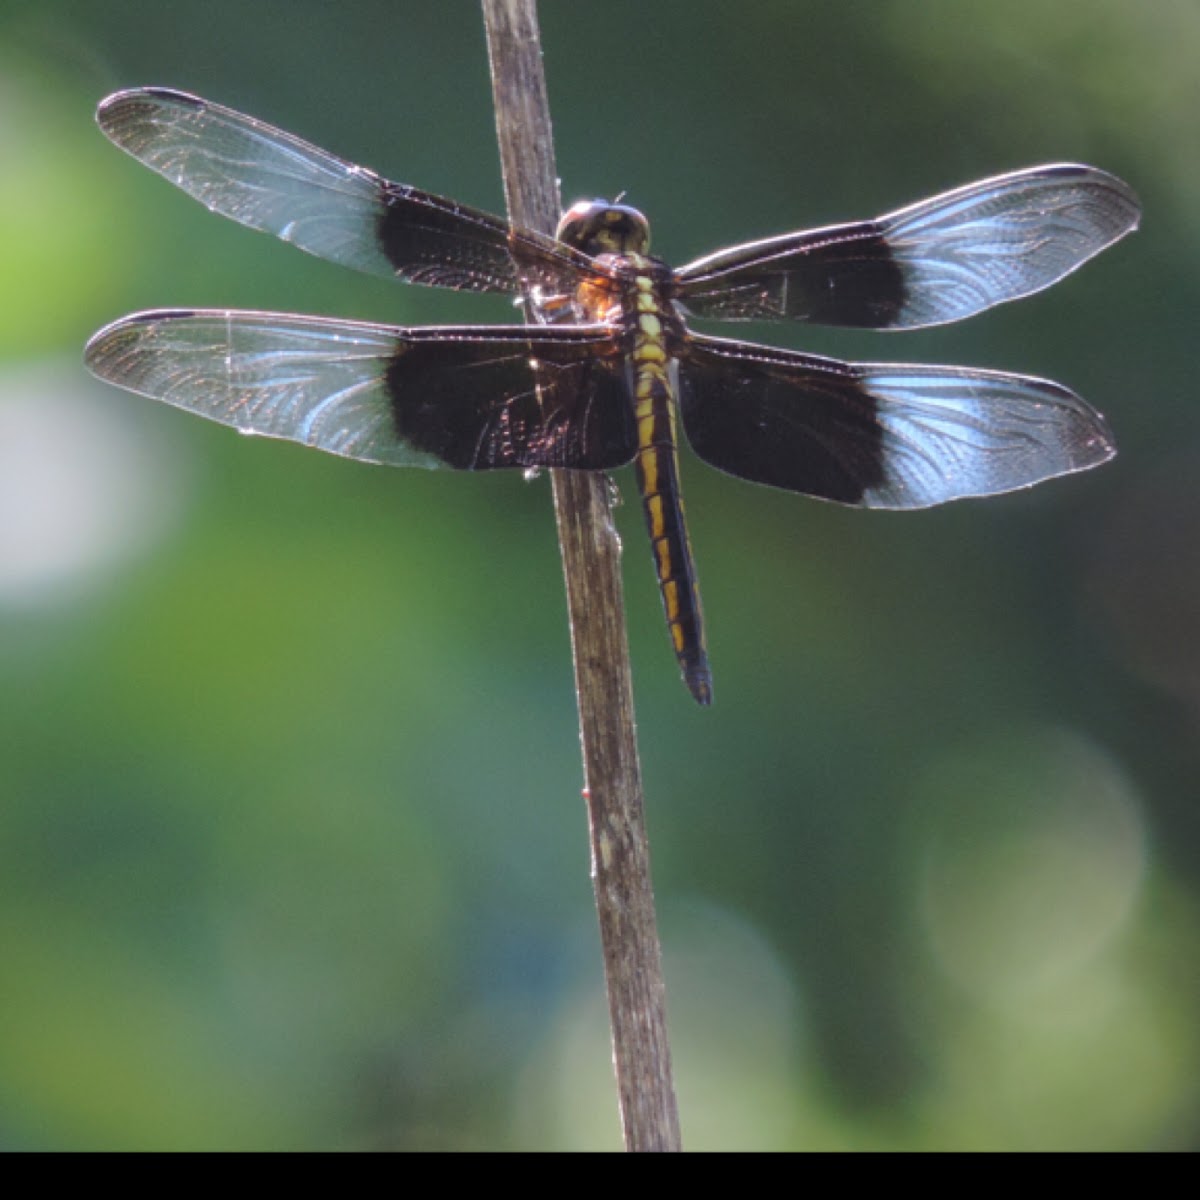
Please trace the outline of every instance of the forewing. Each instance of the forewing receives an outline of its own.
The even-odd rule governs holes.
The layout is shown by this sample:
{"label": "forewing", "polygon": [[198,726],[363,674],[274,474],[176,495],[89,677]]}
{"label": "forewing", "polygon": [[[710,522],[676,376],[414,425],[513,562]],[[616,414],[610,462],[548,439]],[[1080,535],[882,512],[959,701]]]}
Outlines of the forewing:
{"label": "forewing", "polygon": [[364,271],[412,282],[463,290],[516,293],[525,284],[555,293],[568,291],[579,273],[591,270],[591,260],[541,235],[513,229],[496,217],[406,185],[394,183],[263,122],[185,93],[159,87],[121,91],[102,101],[96,116],[101,129],[114,143],[214,211],[246,226],[273,234],[318,257]]}
{"label": "forewing", "polygon": [[526,330],[519,326],[410,329],[273,313],[222,311],[155,311],[126,317],[97,333],[86,348],[86,364],[100,378],[250,434],[281,438],[368,463],[475,470],[542,467],[609,469],[631,461],[636,445],[636,428],[610,330],[599,326]]}
{"label": "forewing", "polygon": [[1041,379],[967,368],[881,364],[855,364],[713,338],[694,337],[691,353],[680,363],[681,412],[686,436],[700,458],[740,478],[845,504],[884,509],[918,509],[957,499],[1002,493],[1098,465],[1112,457],[1115,449],[1103,417],[1068,389]]}
{"label": "forewing", "polygon": [[677,273],[680,301],[695,315],[728,319],[793,319],[832,325],[900,329],[948,323],[1049,287],[1137,226],[1141,208],[1131,188],[1116,177],[1085,165],[1053,164],[985,179],[873,220],[790,234],[728,249],[688,264]]}

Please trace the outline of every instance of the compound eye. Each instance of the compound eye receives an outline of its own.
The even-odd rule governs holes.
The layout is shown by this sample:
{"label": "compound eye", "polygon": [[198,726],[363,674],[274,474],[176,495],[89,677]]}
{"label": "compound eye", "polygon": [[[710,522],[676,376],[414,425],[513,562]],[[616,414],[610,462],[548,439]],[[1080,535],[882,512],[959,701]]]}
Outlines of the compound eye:
{"label": "compound eye", "polygon": [[637,210],[629,206],[601,200],[577,202],[561,218],[557,232],[558,239],[592,257],[608,254],[645,254],[649,245],[649,226],[644,216]]}
{"label": "compound eye", "polygon": [[606,201],[594,200],[590,201],[580,201],[572,205],[562,216],[556,231],[557,240],[577,248],[581,248],[594,235],[598,214],[609,207]]}

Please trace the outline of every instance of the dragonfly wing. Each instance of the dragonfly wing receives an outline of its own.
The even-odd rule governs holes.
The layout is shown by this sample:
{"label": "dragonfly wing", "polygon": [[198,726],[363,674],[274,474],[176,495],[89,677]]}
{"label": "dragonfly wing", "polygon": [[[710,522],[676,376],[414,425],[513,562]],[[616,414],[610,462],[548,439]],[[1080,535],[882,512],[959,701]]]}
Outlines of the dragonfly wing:
{"label": "dragonfly wing", "polygon": [[519,326],[410,329],[273,313],[224,311],[156,311],[129,316],[98,332],[86,349],[86,364],[100,378],[248,433],[286,439],[357,460],[398,466],[447,467],[470,470],[543,467],[610,469],[631,461],[636,447],[636,430],[611,330],[599,326],[525,330]]}
{"label": "dragonfly wing", "polygon": [[101,102],[96,118],[105,135],[124,150],[217,213],[255,229],[268,232],[316,256],[360,270],[412,282],[463,290],[516,293],[526,284],[556,292],[569,290],[578,272],[591,270],[591,260],[543,236],[513,229],[497,217],[384,178],[264,122],[186,93],[158,87],[120,91]]}
{"label": "dragonfly wing", "polygon": [[1116,450],[1102,416],[1061,385],[1030,377],[956,367],[853,363],[698,336],[690,353],[680,364],[681,413],[685,432],[698,456],[723,471],[751,481],[850,505],[888,509],[917,509],[961,498],[998,494],[1098,465],[1112,457]]}
{"label": "dragonfly wing", "polygon": [[921,202],[874,220],[790,234],[728,249],[689,264],[677,272],[680,302],[695,315],[728,319],[792,319],[834,325],[898,329],[949,323],[1048,287],[1138,226],[1140,203],[1128,185],[1111,175],[1087,166],[1056,163],[986,179]]}

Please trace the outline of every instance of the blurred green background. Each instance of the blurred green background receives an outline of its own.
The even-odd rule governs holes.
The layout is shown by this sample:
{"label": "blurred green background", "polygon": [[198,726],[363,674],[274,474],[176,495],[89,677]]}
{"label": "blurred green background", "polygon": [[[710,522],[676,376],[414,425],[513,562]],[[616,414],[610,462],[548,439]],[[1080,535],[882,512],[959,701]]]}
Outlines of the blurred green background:
{"label": "blurred green background", "polygon": [[[620,1145],[588,866],[567,630],[547,480],[382,470],[248,438],[92,382],[79,364],[87,335],[128,310],[163,306],[263,307],[404,323],[514,319],[507,304],[361,278],[215,217],[106,143],[91,121],[96,101],[119,86],[171,84],[256,115],[394,178],[502,212],[482,27],[474,2],[0,1],[0,1148],[19,1149],[609,1148]],[[543,4],[544,46],[565,199],[624,192],[654,221],[657,253],[679,263],[730,242],[878,213],[988,174],[1053,160],[1090,161],[1130,180],[1147,210],[1142,231],[1048,292],[956,326],[901,335],[751,327],[748,336],[844,357],[973,364],[1059,379],[1107,413],[1122,451],[1110,466],[1025,493],[903,516],[846,511],[731,480],[684,455],[685,486],[708,621],[717,703],[701,712],[677,679],[629,473],[620,478],[638,714],[685,1143],[692,1149],[1150,1149],[1200,1146],[1200,424],[1195,347],[1200,295],[1200,6],[1193,0],[855,0],[832,2]]]}

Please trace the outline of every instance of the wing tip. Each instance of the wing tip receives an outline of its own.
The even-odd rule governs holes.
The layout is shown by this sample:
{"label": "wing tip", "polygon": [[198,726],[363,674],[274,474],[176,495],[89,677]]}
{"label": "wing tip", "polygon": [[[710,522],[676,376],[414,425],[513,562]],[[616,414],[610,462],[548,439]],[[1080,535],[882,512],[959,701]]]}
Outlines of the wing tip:
{"label": "wing tip", "polygon": [[172,88],[152,85],[122,89],[108,95],[99,102],[95,115],[96,122],[106,135],[116,140],[114,133],[136,116],[141,116],[167,105],[196,110],[205,107],[206,102],[197,96]]}
{"label": "wing tip", "polygon": [[1098,190],[1107,193],[1113,206],[1114,216],[1119,211],[1122,219],[1114,222],[1114,234],[1104,248],[1139,228],[1143,211],[1139,195],[1124,179],[1100,168],[1081,166],[1077,169],[1086,173],[1086,181]]}
{"label": "wing tip", "polygon": [[141,311],[126,315],[107,324],[91,336],[84,347],[83,363],[91,373],[104,380],[124,384],[114,376],[117,363],[122,363],[122,376],[128,371],[128,353],[146,332],[165,321],[183,320],[205,315],[202,310],[180,309],[160,309]]}
{"label": "wing tip", "polygon": [[1081,410],[1080,426],[1086,425],[1086,434],[1076,446],[1065,474],[1075,473],[1103,465],[1117,456],[1117,445],[1112,430],[1103,414],[1087,405],[1085,401],[1077,397]]}
{"label": "wing tip", "polygon": [[1032,376],[1019,377],[1034,392],[1041,393],[1038,402],[1058,410],[1061,418],[1056,423],[1061,429],[1060,447],[1063,456],[1061,467],[1017,487],[1032,487],[1046,480],[1074,474],[1092,469],[1112,460],[1117,454],[1116,439],[1105,415],[1070,388],[1057,382]]}
{"label": "wing tip", "polygon": [[[1079,163],[1055,163],[1029,169],[1034,172],[1041,172],[1048,176],[1074,176],[1079,184],[1097,192],[1106,193],[1112,205],[1112,216],[1120,215],[1121,219],[1112,222],[1112,236],[1095,253],[1108,247],[1127,234],[1139,228],[1143,209],[1138,193],[1122,178],[1101,168]],[[1015,172],[1019,175],[1027,172]]]}
{"label": "wing tip", "polygon": [[133,316],[126,316],[110,323],[99,330],[89,339],[84,348],[83,361],[88,370],[98,378],[108,381],[112,381],[112,365],[129,343],[132,334],[138,322]]}

